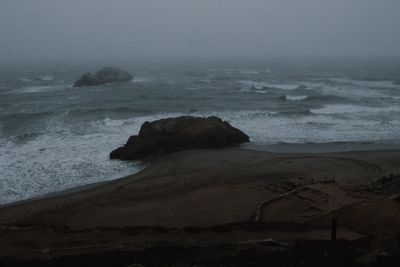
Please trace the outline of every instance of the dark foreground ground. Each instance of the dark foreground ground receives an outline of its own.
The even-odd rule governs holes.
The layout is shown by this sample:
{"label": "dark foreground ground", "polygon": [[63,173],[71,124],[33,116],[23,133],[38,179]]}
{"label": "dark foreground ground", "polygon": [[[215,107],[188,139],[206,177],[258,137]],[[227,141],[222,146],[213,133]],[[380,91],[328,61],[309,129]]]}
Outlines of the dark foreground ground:
{"label": "dark foreground ground", "polygon": [[[151,248],[141,251],[119,251],[71,256],[64,256],[53,258],[46,260],[37,260],[19,261],[15,259],[2,258],[2,266],[25,266],[29,267],[42,266],[57,266],[61,267],[78,266],[188,266],[312,266],[360,266],[362,262],[366,262],[362,258],[367,251],[367,241],[348,242],[343,240],[338,240],[334,246],[330,242],[318,241],[310,241],[300,240],[295,243],[284,243],[280,244],[270,241],[261,242],[257,244],[242,244],[234,245],[230,244],[213,247],[184,247],[164,244],[166,245]],[[387,267],[400,265],[400,257],[392,255],[390,256],[377,256],[371,266],[382,266]]]}
{"label": "dark foreground ground", "polygon": [[[138,174],[100,185],[44,198],[35,199],[0,207],[0,266],[357,266],[364,263],[373,266],[400,266],[400,175],[400,151],[373,151],[315,154],[279,154],[230,148],[217,150],[184,151],[160,158]],[[333,220],[337,220],[337,241],[331,242],[331,225]]]}

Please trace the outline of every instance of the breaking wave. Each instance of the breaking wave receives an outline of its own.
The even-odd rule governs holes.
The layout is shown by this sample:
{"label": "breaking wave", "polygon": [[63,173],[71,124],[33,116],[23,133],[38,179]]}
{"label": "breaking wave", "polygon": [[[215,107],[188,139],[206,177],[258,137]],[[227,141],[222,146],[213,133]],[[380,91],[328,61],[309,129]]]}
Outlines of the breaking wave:
{"label": "breaking wave", "polygon": [[304,97],[303,95],[297,96],[285,95],[285,99],[291,101],[300,101],[305,100],[309,98],[309,96],[305,95]]}
{"label": "breaking wave", "polygon": [[325,105],[324,107],[317,109],[312,109],[311,112],[315,114],[326,114],[324,115],[333,114],[344,114],[348,113],[353,114],[358,113],[362,113],[366,115],[369,114],[376,114],[382,112],[400,112],[400,106],[378,107],[360,106],[356,105],[342,104],[337,104],[335,105]]}

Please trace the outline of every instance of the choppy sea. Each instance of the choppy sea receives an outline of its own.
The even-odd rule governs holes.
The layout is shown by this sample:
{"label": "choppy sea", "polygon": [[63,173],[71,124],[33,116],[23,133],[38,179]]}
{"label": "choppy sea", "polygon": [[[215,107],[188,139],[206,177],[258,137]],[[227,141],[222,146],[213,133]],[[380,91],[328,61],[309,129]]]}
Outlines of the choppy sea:
{"label": "choppy sea", "polygon": [[6,203],[86,184],[113,179],[136,172],[144,166],[139,162],[109,161],[109,152],[125,143],[129,136],[137,133],[142,122],[182,115],[207,116],[214,115],[226,120],[249,135],[252,142],[248,148],[288,152],[306,144],[310,147],[320,144],[328,150],[342,150],[366,147],[378,149],[400,148],[400,62],[350,61],[277,61],[226,63],[142,64],[123,64],[118,66],[134,74],[134,79],[129,82],[82,88],[72,88],[73,84],[83,73],[100,69],[103,65],[49,65],[0,67],[0,204]]}

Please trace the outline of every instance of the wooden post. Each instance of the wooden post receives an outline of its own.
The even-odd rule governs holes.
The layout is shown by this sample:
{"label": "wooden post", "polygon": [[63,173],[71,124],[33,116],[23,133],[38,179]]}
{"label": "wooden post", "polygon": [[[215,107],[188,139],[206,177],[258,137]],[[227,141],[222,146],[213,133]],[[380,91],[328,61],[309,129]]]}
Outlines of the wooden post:
{"label": "wooden post", "polygon": [[337,219],[335,218],[333,218],[331,224],[331,241],[332,243],[336,241],[337,235]]}

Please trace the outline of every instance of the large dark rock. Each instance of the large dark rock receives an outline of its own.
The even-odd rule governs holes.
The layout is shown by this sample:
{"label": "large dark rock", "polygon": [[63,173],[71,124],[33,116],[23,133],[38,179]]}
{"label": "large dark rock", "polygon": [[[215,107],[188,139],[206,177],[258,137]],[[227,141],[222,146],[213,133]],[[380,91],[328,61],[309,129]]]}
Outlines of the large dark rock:
{"label": "large dark rock", "polygon": [[142,125],[138,135],[131,136],[125,145],[111,152],[110,157],[112,159],[132,160],[144,158],[150,156],[154,156],[166,154],[182,150],[191,149],[216,148],[220,148],[244,142],[249,142],[249,137],[244,133],[238,129],[233,127],[227,122],[215,117],[209,117],[205,118],[185,116],[163,119],[151,122],[146,122]]}
{"label": "large dark rock", "polygon": [[94,75],[91,73],[84,74],[74,85],[74,87],[93,86],[99,85],[116,82],[119,81],[128,81],[133,79],[133,76],[131,74],[116,67],[105,67],[100,70]]}

